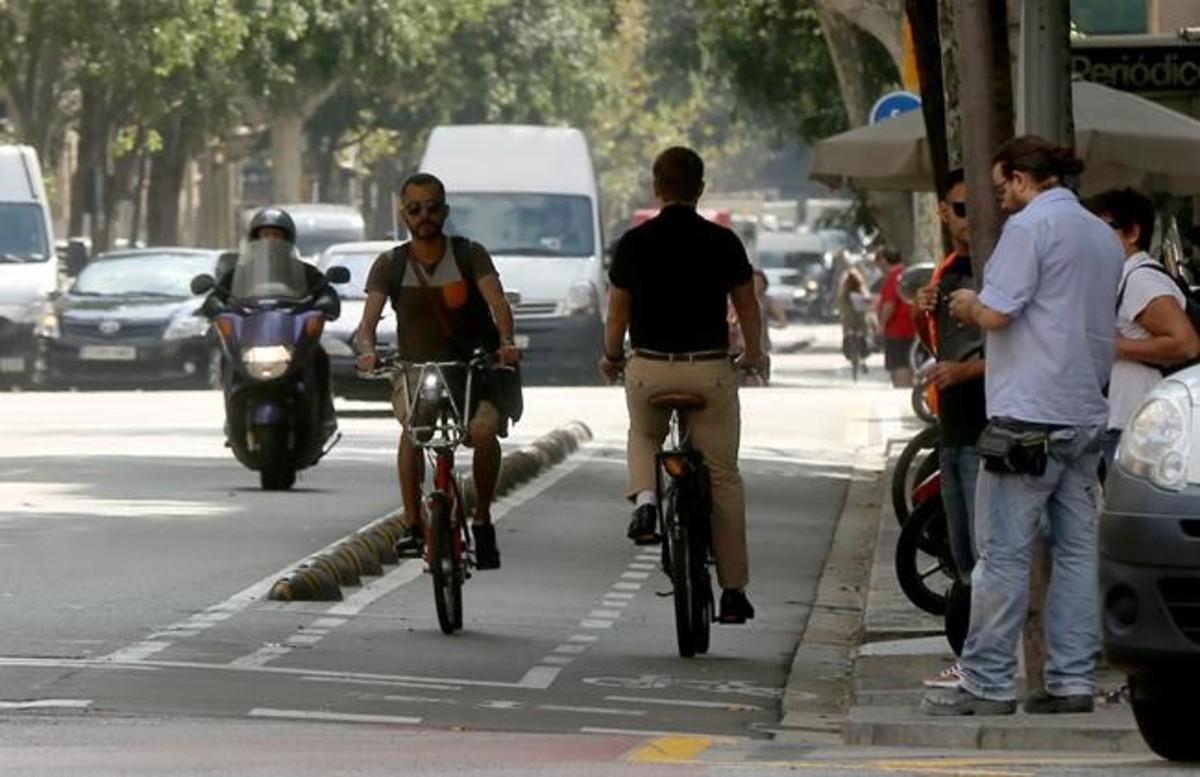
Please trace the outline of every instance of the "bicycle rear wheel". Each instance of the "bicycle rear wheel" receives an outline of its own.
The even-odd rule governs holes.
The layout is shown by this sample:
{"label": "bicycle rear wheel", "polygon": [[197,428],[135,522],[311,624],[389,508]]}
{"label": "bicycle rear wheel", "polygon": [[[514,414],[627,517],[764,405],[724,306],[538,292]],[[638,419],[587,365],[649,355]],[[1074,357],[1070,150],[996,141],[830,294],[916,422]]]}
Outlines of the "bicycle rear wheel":
{"label": "bicycle rear wheel", "polygon": [[462,584],[461,563],[454,546],[454,530],[449,502],[444,494],[437,493],[430,496],[430,507],[431,553],[430,562],[435,598],[435,607],[440,628],[447,636],[462,628],[462,607],[461,588]]}
{"label": "bicycle rear wheel", "polygon": [[672,581],[677,645],[680,656],[687,658],[693,657],[697,653],[695,619],[696,609],[693,598],[692,569],[692,556],[687,528],[678,518],[677,485],[668,492],[664,517],[666,535],[663,540],[669,544],[668,553],[670,576]]}

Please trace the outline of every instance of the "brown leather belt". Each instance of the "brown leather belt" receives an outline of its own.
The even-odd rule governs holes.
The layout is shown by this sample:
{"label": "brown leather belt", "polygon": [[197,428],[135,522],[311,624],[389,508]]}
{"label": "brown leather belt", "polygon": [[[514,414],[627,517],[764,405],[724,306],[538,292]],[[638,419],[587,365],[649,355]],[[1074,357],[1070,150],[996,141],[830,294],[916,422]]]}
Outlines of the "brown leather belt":
{"label": "brown leather belt", "polygon": [[633,355],[638,357],[656,361],[677,362],[688,362],[726,360],[730,358],[728,351],[718,350],[695,352],[669,353],[643,349],[633,349]]}

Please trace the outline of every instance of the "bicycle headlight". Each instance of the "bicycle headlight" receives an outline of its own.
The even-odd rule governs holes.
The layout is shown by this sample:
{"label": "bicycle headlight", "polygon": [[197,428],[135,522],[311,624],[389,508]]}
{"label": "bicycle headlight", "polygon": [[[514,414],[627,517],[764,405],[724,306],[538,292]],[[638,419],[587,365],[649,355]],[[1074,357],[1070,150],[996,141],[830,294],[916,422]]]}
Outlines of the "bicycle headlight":
{"label": "bicycle headlight", "polygon": [[292,356],[290,351],[286,346],[278,345],[276,346],[258,346],[246,348],[242,354],[242,360],[248,373],[257,380],[270,380],[280,377],[286,372]]}
{"label": "bicycle headlight", "polygon": [[1123,432],[1117,458],[1118,464],[1132,474],[1147,479],[1160,488],[1175,491],[1182,491],[1187,486],[1190,451],[1190,432],[1192,424],[1192,405],[1190,392],[1185,385],[1177,381],[1167,380],[1154,389],[1135,413]]}
{"label": "bicycle headlight", "polygon": [[420,388],[421,398],[426,401],[436,401],[442,397],[441,383],[437,375],[433,373],[429,373],[425,375]]}

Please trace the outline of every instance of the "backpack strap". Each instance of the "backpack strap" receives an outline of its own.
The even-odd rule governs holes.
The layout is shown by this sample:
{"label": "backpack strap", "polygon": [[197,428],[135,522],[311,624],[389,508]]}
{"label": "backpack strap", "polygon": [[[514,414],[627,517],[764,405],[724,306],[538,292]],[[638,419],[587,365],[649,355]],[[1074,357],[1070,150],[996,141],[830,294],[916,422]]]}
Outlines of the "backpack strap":
{"label": "backpack strap", "polygon": [[1116,312],[1119,313],[1128,284],[1132,276],[1137,270],[1146,268],[1155,270],[1171,279],[1175,283],[1175,278],[1167,269],[1157,262],[1152,261],[1148,262],[1143,262],[1137,265],[1126,274],[1119,287],[1116,304]]}

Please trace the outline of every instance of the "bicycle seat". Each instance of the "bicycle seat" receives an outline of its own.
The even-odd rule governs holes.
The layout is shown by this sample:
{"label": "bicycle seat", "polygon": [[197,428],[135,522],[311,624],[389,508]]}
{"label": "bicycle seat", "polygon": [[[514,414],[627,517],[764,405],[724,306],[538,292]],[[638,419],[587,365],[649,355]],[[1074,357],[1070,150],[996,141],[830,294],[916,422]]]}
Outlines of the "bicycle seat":
{"label": "bicycle seat", "polygon": [[705,408],[706,402],[704,398],[697,395],[678,392],[666,392],[651,396],[650,403],[656,409],[690,411],[698,411]]}

